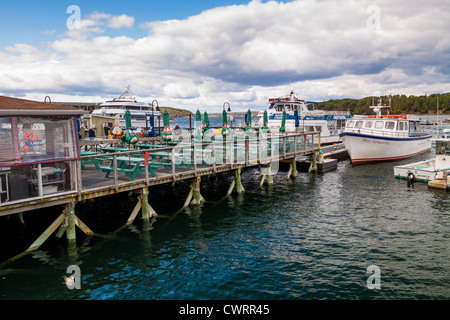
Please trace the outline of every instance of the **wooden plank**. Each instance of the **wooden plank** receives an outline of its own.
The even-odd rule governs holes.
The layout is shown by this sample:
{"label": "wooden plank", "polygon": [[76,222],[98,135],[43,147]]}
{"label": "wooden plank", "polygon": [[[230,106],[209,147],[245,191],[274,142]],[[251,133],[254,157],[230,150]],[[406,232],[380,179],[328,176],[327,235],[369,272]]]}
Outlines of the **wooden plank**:
{"label": "wooden plank", "polygon": [[65,220],[65,215],[63,212],[38,238],[34,241],[26,251],[29,252],[35,250],[41,246],[50,236]]}

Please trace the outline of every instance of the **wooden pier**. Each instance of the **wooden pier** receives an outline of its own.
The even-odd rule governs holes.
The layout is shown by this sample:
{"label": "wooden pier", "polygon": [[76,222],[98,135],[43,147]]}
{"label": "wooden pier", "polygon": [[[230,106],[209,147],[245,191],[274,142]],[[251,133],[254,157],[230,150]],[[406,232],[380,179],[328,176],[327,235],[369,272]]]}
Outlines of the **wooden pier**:
{"label": "wooden pier", "polygon": [[320,149],[317,145],[319,138],[319,132],[289,134],[272,134],[257,136],[233,136],[207,141],[197,141],[189,137],[179,137],[178,141],[162,144],[160,139],[137,144],[131,147],[125,146],[119,147],[119,140],[102,141],[100,147],[98,141],[80,142],[81,156],[76,160],[52,162],[34,164],[27,172],[36,172],[36,195],[16,200],[9,199],[0,203],[0,217],[48,207],[62,206],[62,213],[25,252],[9,261],[13,261],[22,255],[37,249],[57,228],[59,236],[66,231],[68,243],[75,242],[75,227],[78,226],[87,236],[96,234],[77,217],[75,208],[78,202],[123,192],[135,192],[138,196],[138,201],[126,224],[131,224],[140,211],[145,221],[157,215],[148,201],[149,187],[181,181],[191,182],[190,192],[186,196],[184,207],[199,204],[205,200],[200,193],[200,185],[203,177],[223,172],[229,172],[235,175],[226,195],[233,193],[233,189],[240,193],[246,191],[241,181],[241,175],[246,168],[255,167],[261,168],[261,186],[265,183],[273,183],[271,172],[277,171],[280,161],[290,162],[288,177],[297,175],[296,160],[297,156],[306,156],[311,158],[311,171],[317,170],[316,155]]}

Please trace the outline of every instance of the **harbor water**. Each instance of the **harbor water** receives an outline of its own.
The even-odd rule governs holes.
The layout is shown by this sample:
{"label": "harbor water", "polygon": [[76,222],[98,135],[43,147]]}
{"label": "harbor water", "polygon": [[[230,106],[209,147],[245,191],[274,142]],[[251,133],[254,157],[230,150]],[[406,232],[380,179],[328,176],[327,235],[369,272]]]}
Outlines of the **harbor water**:
{"label": "harbor water", "polygon": [[[433,151],[406,160],[354,166],[347,160],[339,162],[336,170],[324,173],[300,173],[296,179],[286,180],[286,172],[280,171],[274,177],[274,184],[259,187],[260,173],[257,168],[244,171],[242,181],[246,192],[224,198],[232,176],[222,175],[202,179],[202,194],[208,202],[179,211],[187,194],[186,184],[150,188],[149,202],[160,216],[148,224],[137,218],[133,225],[117,232],[115,238],[87,237],[78,232],[77,250],[68,254],[66,240],[52,237],[38,250],[0,269],[0,300],[211,300],[347,300],[450,299],[450,293],[450,193],[431,189],[424,183],[409,183],[393,177],[393,166],[433,157]],[[121,227],[133,209],[136,198],[124,195],[100,198],[77,206],[77,214],[96,233],[107,234]],[[61,212],[49,209],[35,213],[24,213],[25,227],[14,217],[1,217],[2,231],[2,261],[24,250]],[[81,287],[70,290],[63,282],[70,264],[79,266],[81,274]],[[380,288],[370,288],[372,274],[367,269],[377,267]]]}

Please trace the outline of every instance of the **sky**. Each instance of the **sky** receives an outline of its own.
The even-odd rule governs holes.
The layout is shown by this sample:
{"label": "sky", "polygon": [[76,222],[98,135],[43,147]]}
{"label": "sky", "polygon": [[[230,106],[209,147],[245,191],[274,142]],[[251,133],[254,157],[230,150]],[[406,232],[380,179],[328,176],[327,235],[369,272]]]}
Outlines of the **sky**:
{"label": "sky", "polygon": [[47,95],[54,102],[103,102],[119,96],[128,86],[137,100],[151,103],[154,99],[161,106],[216,112],[227,102],[233,111],[259,110],[267,107],[269,98],[283,96],[293,90],[299,98],[312,101],[396,94],[417,95],[450,92],[450,4],[448,0],[413,1],[395,0],[328,0],[254,1],[212,0],[118,1],[104,0],[38,1],[30,0],[18,1],[0,0],[0,95],[43,101]]}

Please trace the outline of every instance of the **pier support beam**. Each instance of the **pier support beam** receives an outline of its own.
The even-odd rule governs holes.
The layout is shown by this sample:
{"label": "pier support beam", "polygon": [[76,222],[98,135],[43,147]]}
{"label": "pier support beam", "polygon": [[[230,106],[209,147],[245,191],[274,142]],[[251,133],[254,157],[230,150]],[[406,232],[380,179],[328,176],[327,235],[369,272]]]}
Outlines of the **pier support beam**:
{"label": "pier support beam", "polygon": [[230,196],[236,184],[236,180],[234,177],[229,188],[227,192],[227,195],[225,196]]}
{"label": "pier support beam", "polygon": [[157,214],[153,208],[150,205],[148,201],[148,195],[149,193],[148,188],[146,185],[144,188],[143,186],[141,198],[142,199],[141,204],[142,202],[142,216],[145,221],[148,221],[151,217],[156,216],[157,216]]}
{"label": "pier support beam", "polygon": [[245,190],[242,184],[241,179],[241,173],[242,169],[238,168],[235,172],[236,190],[238,194],[245,192]]}
{"label": "pier support beam", "polygon": [[200,191],[200,185],[201,179],[202,178],[198,177],[197,178],[196,177],[191,185],[192,195],[192,197],[193,199],[190,204],[193,205],[198,205],[204,202],[205,202],[205,200],[201,194]]}
{"label": "pier support beam", "polygon": [[189,193],[188,195],[183,206],[183,208],[187,208],[189,205],[191,201],[193,196],[193,191],[192,186],[191,184]]}
{"label": "pier support beam", "polygon": [[75,215],[74,204],[70,203],[66,205],[65,214],[65,218],[67,227],[66,232],[66,236],[69,243],[75,243],[76,241],[76,232]]}
{"label": "pier support beam", "polygon": [[313,172],[317,172],[317,155],[315,151],[313,155],[312,154],[311,164],[308,172],[310,173]]}
{"label": "pier support beam", "polygon": [[273,185],[273,179],[271,169],[271,164],[270,162],[267,168],[266,167],[267,183],[269,185]]}
{"label": "pier support beam", "polygon": [[296,166],[296,160],[294,157],[290,163],[289,170],[287,175],[287,179],[288,181],[291,177],[296,178],[298,176],[298,172]]}
{"label": "pier support beam", "polygon": [[259,187],[262,187],[265,181],[266,179],[267,181],[267,185],[271,185],[273,184],[273,180],[271,172],[271,163],[270,163],[265,167],[263,167],[261,168],[262,176]]}
{"label": "pier support beam", "polygon": [[292,160],[291,167],[292,165],[292,176],[293,178],[297,178],[298,176],[298,172],[296,166],[296,159],[295,156]]}
{"label": "pier support beam", "polygon": [[142,188],[142,191],[139,197],[138,196],[138,201],[128,219],[126,225],[128,225],[132,224],[140,211],[142,211],[142,219],[145,221],[149,221],[151,217],[157,216],[157,215],[156,211],[152,208],[148,201],[148,196],[149,192],[147,186],[146,186]]}
{"label": "pier support beam", "polygon": [[26,252],[30,252],[39,248],[50,236],[60,225],[64,223],[66,217],[64,213],[62,213],[38,238],[34,241],[26,251]]}

